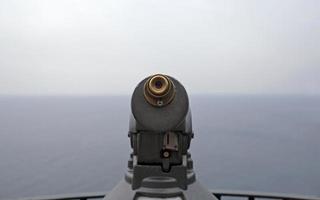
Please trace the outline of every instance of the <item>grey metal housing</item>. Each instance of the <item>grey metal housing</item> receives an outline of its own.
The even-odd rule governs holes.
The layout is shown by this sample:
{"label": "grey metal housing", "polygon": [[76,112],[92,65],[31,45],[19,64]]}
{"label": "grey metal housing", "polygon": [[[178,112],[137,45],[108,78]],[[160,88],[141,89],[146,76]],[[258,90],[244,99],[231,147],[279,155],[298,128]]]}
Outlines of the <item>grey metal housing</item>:
{"label": "grey metal housing", "polygon": [[172,77],[166,76],[172,82],[175,95],[172,101],[164,106],[156,106],[151,104],[145,99],[144,90],[146,82],[151,77],[148,77],[140,82],[134,90],[131,101],[131,114],[129,126],[129,135],[133,151],[128,162],[128,170],[125,175],[125,179],[120,182],[105,198],[107,200],[134,200],[158,198],[193,200],[208,200],[216,199],[211,193],[197,182],[195,174],[193,170],[193,163],[191,155],[188,151],[193,136],[191,114],[187,92],[181,83]]}

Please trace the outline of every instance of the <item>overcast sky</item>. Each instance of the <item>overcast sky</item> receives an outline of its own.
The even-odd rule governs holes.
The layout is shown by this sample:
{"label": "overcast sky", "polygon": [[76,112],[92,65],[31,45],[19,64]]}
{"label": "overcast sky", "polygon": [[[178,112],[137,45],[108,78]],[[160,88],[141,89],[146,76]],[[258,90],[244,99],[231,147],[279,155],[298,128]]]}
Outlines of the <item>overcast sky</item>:
{"label": "overcast sky", "polygon": [[272,94],[276,93],[305,94],[320,94],[320,0],[255,0],[216,1],[212,0],[51,0],[0,0],[0,94],[23,95],[85,95],[130,94],[137,82],[149,74],[164,73],[176,77],[185,85],[189,93],[228,93],[232,94],[247,93]]}

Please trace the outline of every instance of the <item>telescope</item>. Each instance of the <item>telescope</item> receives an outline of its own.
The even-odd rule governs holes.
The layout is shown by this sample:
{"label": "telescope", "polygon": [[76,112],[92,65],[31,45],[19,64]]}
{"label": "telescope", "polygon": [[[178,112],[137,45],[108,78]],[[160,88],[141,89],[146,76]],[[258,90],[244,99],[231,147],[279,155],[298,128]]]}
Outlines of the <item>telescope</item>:
{"label": "telescope", "polygon": [[163,199],[168,200],[216,200],[216,198],[204,187],[197,181],[193,167],[193,162],[189,153],[190,143],[194,135],[192,128],[192,121],[188,95],[182,84],[174,78],[163,74],[157,74],[146,78],[137,85],[132,95],[131,102],[131,111],[128,134],[132,150],[128,164],[128,169],[123,180],[109,193],[105,196],[104,200],[150,200],[155,199],[159,200]]}

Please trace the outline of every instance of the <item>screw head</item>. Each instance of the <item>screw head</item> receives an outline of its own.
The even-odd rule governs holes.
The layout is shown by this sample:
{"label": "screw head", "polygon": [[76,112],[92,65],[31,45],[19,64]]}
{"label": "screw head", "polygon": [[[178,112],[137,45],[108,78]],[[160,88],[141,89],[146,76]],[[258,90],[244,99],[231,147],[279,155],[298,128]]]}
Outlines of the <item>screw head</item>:
{"label": "screw head", "polygon": [[164,151],[163,153],[163,157],[166,158],[170,157],[170,153],[168,151]]}

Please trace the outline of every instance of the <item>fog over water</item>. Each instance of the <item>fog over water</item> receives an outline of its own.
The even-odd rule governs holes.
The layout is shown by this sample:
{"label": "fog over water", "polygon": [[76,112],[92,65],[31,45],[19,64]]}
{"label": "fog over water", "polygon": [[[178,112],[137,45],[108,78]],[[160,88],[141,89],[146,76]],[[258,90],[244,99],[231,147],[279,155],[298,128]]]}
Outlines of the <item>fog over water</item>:
{"label": "fog over water", "polygon": [[[90,97],[23,97],[1,96],[0,104],[0,198],[30,196],[67,193],[102,191],[109,191],[123,177],[130,151],[127,134],[130,96]],[[191,102],[195,136],[191,145],[191,151],[197,176],[200,181],[209,188],[216,189],[236,189],[320,195],[320,150],[319,146],[320,136],[320,97],[304,96],[231,96],[208,96],[191,95]]]}
{"label": "fog over water", "polygon": [[85,95],[130,94],[135,84],[148,75],[156,73],[168,74],[182,81],[186,88],[194,93],[222,93],[237,94],[241,93],[278,94],[320,94],[320,55],[320,0],[314,0],[227,0],[175,0],[107,0],[0,0],[0,94],[19,95]]}

